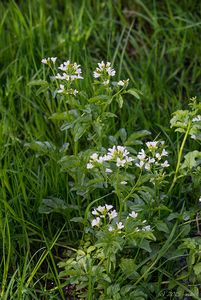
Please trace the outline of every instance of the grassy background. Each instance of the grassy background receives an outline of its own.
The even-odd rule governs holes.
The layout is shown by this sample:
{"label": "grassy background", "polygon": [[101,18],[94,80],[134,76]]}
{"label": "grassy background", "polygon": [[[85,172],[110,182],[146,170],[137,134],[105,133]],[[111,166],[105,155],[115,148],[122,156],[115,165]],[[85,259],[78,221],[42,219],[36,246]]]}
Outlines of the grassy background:
{"label": "grassy background", "polygon": [[[60,172],[56,153],[49,159],[35,156],[27,150],[24,144],[34,140],[51,141],[59,145],[62,140],[62,135],[58,135],[58,128],[47,119],[55,109],[49,98],[45,98],[42,94],[37,95],[36,90],[29,85],[30,80],[44,78],[41,57],[56,56],[64,60],[69,58],[81,64],[87,77],[98,61],[103,60],[112,61],[119,77],[130,78],[131,84],[142,91],[143,95],[140,101],[130,99],[119,114],[120,126],[124,127],[130,132],[140,129],[149,129],[154,133],[161,129],[168,132],[170,114],[177,108],[187,106],[187,98],[201,94],[201,54],[199,42],[201,34],[201,1],[178,1],[171,0],[163,1],[109,1],[72,1],[36,0],[34,1],[1,1],[0,6],[0,123],[0,153],[1,157],[0,176],[1,181],[0,202],[0,282],[2,282],[0,293],[3,299],[58,299],[58,296],[50,295],[45,290],[51,287],[51,283],[55,282],[59,286],[55,258],[61,256],[58,249],[73,245],[79,234],[79,228],[75,229],[65,216],[39,214],[38,209],[42,199],[51,196],[65,199],[66,203],[72,204],[76,202],[68,188],[66,175]],[[65,299],[60,290],[61,299]]]}

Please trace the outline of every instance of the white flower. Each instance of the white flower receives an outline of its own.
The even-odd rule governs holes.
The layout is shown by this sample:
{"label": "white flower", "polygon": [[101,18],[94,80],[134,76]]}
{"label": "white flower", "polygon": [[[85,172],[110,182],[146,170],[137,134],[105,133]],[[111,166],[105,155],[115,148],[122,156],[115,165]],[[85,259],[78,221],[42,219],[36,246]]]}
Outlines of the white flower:
{"label": "white flower", "polygon": [[87,169],[91,169],[95,167],[94,166],[92,163],[87,163]]}
{"label": "white flower", "polygon": [[145,163],[144,161],[140,161],[140,162],[135,164],[136,166],[142,169]]}
{"label": "white flower", "polygon": [[165,168],[170,166],[167,160],[165,162],[160,165],[164,168]]}
{"label": "white flower", "polygon": [[118,216],[118,215],[116,211],[117,210],[114,210],[109,213],[108,214],[110,220],[111,220]]}
{"label": "white flower", "polygon": [[54,64],[55,64],[57,57],[52,57],[50,58],[49,56],[48,58],[44,58],[40,61],[44,64],[49,64],[47,63],[52,61],[53,63]]}
{"label": "white flower", "polygon": [[168,152],[164,149],[163,148],[161,155],[162,156],[168,156]]}
{"label": "white flower", "polygon": [[130,217],[135,218],[138,216],[138,215],[139,214],[134,211],[132,211],[129,215]]}
{"label": "white flower", "polygon": [[146,170],[150,170],[151,169],[151,165],[149,163],[145,163],[145,168]]}
{"label": "white flower", "polygon": [[98,154],[97,153],[93,153],[90,157],[93,161],[98,161]]}
{"label": "white flower", "polygon": [[111,64],[112,63],[108,62],[106,64],[102,61],[101,63],[98,63],[98,67],[96,69],[93,73],[94,78],[98,78],[102,76],[104,80],[103,84],[107,84],[109,83],[108,78],[108,76],[114,76],[116,72],[115,70],[111,68]]}
{"label": "white flower", "polygon": [[124,86],[124,82],[121,80],[117,82],[117,85],[122,86]]}
{"label": "white flower", "polygon": [[112,173],[112,170],[110,168],[106,168],[105,172],[108,173]]}
{"label": "white flower", "polygon": [[111,205],[107,205],[106,203],[105,207],[108,212],[110,210],[114,207]]}
{"label": "white flower", "polygon": [[125,158],[127,163],[130,163],[135,160],[131,157],[126,156]]}
{"label": "white flower", "polygon": [[108,161],[112,160],[112,155],[108,154],[106,155],[104,155],[104,161]]}
{"label": "white flower", "polygon": [[157,159],[158,160],[160,161],[162,156],[162,154],[158,153],[156,153],[155,156]]}
{"label": "white flower", "polygon": [[62,76],[57,75],[55,78],[60,79],[64,79],[68,81],[71,80],[79,79],[83,79],[83,77],[81,75],[82,71],[80,67],[81,66],[76,63],[72,63],[68,60],[59,66],[58,69],[59,69],[64,72]]}
{"label": "white flower", "polygon": [[79,92],[75,89],[73,92],[73,93],[75,97],[78,93]]}
{"label": "white flower", "polygon": [[56,92],[60,93],[63,93],[65,90],[65,88],[63,84],[60,84],[60,89]]}
{"label": "white flower", "polygon": [[55,63],[57,59],[57,57],[52,57],[50,58],[53,63],[55,64]]}
{"label": "white flower", "polygon": [[58,73],[57,74],[54,78],[56,79],[63,80],[65,79],[65,77]]}
{"label": "white flower", "polygon": [[126,160],[125,159],[121,160],[118,156],[116,162],[117,167],[124,167],[125,163],[126,165]]}
{"label": "white flower", "polygon": [[46,64],[48,64],[48,60],[45,58],[44,57],[41,61],[41,63]]}
{"label": "white flower", "polygon": [[99,163],[103,163],[105,160],[106,159],[102,156],[100,156],[97,161]]}
{"label": "white flower", "polygon": [[97,219],[93,219],[91,223],[92,227],[97,226],[99,226],[101,221],[100,217],[95,218]]}
{"label": "white flower", "polygon": [[99,213],[104,213],[105,211],[105,206],[98,206],[97,209],[97,211],[101,212]]}
{"label": "white flower", "polygon": [[199,201],[201,204],[201,197],[200,195]]}
{"label": "white flower", "polygon": [[99,215],[99,214],[95,208],[92,212],[93,215]]}
{"label": "white flower", "polygon": [[118,87],[119,86],[123,86],[121,87],[127,86],[127,85],[129,81],[129,79],[125,80],[121,80],[117,82]]}
{"label": "white flower", "polygon": [[108,85],[109,84],[109,80],[105,80],[103,83],[103,85]]}
{"label": "white flower", "polygon": [[117,167],[123,167],[126,165],[124,164],[129,164],[134,160],[133,158],[128,156],[129,154],[129,153],[126,148],[127,147],[121,146],[113,146],[113,147],[108,149],[108,152],[106,156],[104,156],[104,160],[107,161],[112,160],[116,160],[116,163]]}
{"label": "white flower", "polygon": [[[103,61],[100,63],[98,63],[98,66],[100,69],[101,70],[105,68],[105,63]],[[110,66],[110,63],[108,61],[107,66]]]}
{"label": "white flower", "polygon": [[90,157],[90,161],[89,162],[87,165],[87,169],[92,169],[93,168],[95,163],[98,162],[98,158],[99,160],[98,155],[97,153],[93,153]]}
{"label": "white flower", "polygon": [[149,156],[148,161],[148,163],[154,163],[155,162],[155,158],[150,158]]}
{"label": "white flower", "polygon": [[123,226],[122,222],[118,222],[120,223],[116,223],[118,231],[119,230],[120,230],[124,228],[124,224]]}
{"label": "white flower", "polygon": [[145,226],[142,228],[142,231],[151,231],[151,226],[149,225]]}
{"label": "white flower", "polygon": [[147,147],[151,150],[157,149],[157,147],[158,141],[154,141],[152,142],[148,142],[146,143]]}
{"label": "white flower", "polygon": [[110,67],[108,68],[107,69],[107,73],[111,76],[115,76],[116,71]]}
{"label": "white flower", "polygon": [[125,181],[121,181],[120,184],[125,185],[128,183]]}
{"label": "white flower", "polygon": [[109,226],[108,230],[111,232],[115,229],[111,226]]}
{"label": "white flower", "polygon": [[191,135],[191,138],[195,140],[197,139],[196,135],[192,134],[194,135]]}
{"label": "white flower", "polygon": [[117,146],[117,150],[125,156],[127,156],[129,153],[126,148],[127,147],[121,146]]}
{"label": "white flower", "polygon": [[98,78],[102,75],[101,74],[95,71],[93,73],[94,78]]}
{"label": "white flower", "polygon": [[141,149],[141,152],[140,150],[137,156],[138,159],[140,160],[144,160],[146,158],[146,154],[144,150],[145,149]]}

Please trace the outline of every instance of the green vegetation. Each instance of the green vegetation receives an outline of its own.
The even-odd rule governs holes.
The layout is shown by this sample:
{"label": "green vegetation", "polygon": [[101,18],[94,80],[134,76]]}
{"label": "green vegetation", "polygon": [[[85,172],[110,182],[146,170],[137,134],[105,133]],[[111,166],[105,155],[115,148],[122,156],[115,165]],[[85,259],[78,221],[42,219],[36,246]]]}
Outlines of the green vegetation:
{"label": "green vegetation", "polygon": [[[201,72],[201,57],[199,41],[201,33],[200,1],[111,1],[57,1],[1,1],[0,6],[0,115],[0,152],[1,156],[0,179],[0,300],[63,299],[182,299],[187,295],[194,299],[201,297],[200,226],[200,214],[201,152],[200,148],[201,132],[200,116]],[[81,64],[83,80],[72,82],[67,88],[68,96],[63,93],[60,81],[51,79],[52,74],[48,66],[40,63],[44,57],[58,57],[55,66],[67,60]],[[99,78],[93,78],[93,72],[101,61],[109,61],[116,72],[112,89]],[[156,167],[153,160],[146,165],[148,156],[156,160],[163,152],[164,159]],[[108,149],[116,145],[127,146],[114,155]],[[131,161],[122,162],[127,149],[130,153]],[[78,95],[69,95],[70,88],[78,90]],[[122,85],[117,83],[128,78],[130,83]],[[151,141],[166,141],[155,144],[145,144]],[[106,76],[105,80],[113,80],[113,76]],[[108,158],[100,163],[100,156]],[[120,154],[119,165],[115,162]],[[105,204],[114,206],[110,210]]]}

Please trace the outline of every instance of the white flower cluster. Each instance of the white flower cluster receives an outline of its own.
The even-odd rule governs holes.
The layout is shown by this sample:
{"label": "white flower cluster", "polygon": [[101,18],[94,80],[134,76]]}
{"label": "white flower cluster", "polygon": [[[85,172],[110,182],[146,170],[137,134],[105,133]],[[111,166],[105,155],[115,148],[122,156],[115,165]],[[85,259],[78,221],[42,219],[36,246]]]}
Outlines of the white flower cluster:
{"label": "white flower cluster", "polygon": [[[91,226],[94,227],[98,227],[98,229],[101,225],[105,225],[107,226],[107,230],[111,232],[116,232],[120,233],[122,229],[126,226],[126,222],[124,225],[122,221],[117,222],[118,214],[116,210],[114,209],[112,205],[105,204],[104,206],[99,206],[96,208],[92,210],[92,215],[96,217],[91,221]],[[146,225],[147,220],[143,220],[145,221],[142,221],[141,228],[137,227],[135,229],[136,232],[143,231],[150,231],[152,230],[150,225]],[[129,213],[125,222],[128,220],[136,219],[138,217],[138,213],[134,211],[130,212],[132,213]]]}
{"label": "white flower cluster", "polygon": [[[116,166],[119,167],[126,167],[131,164],[134,159],[133,158],[129,156],[129,152],[127,151],[126,147],[122,146],[114,146],[111,148],[109,148],[107,154],[103,156],[98,156],[98,154],[97,153],[93,153],[90,157],[90,160],[88,164],[87,165],[87,169],[91,169],[94,168],[97,164],[101,164],[104,162],[115,162]],[[111,173],[113,171],[109,168],[105,168],[107,173]]]}
{"label": "white flower cluster", "polygon": [[68,61],[65,62],[57,68],[63,72],[62,76],[59,72],[55,77],[57,79],[69,81],[72,81],[76,79],[83,79],[82,75],[81,77],[82,71],[80,67],[81,66],[76,63],[71,63],[69,59]]}
{"label": "white flower cluster", "polygon": [[121,80],[117,82],[117,85],[123,87],[127,87],[128,83],[129,83],[129,79],[125,80]]}
{"label": "white flower cluster", "polygon": [[49,58],[44,58],[40,61],[44,64],[48,64],[52,62],[53,62],[54,65],[57,59],[57,57],[47,57]]}
{"label": "white flower cluster", "polygon": [[109,226],[108,230],[111,232],[117,230],[119,232],[121,232],[121,229],[125,228],[124,227],[123,223],[121,222],[117,223],[119,222],[116,222],[115,226]]}
{"label": "white flower cluster", "polygon": [[118,215],[115,209],[114,210],[112,205],[107,205],[107,204],[103,206],[98,206],[97,208],[92,211],[92,215],[96,216],[96,218],[92,220],[91,224],[93,228],[95,226],[99,227],[100,226],[102,221],[101,219],[105,219],[108,218],[109,222],[113,219],[117,217]]}
{"label": "white flower cluster", "polygon": [[75,89],[65,89],[65,86],[62,84],[60,84],[60,89],[56,91],[59,93],[67,94],[76,96],[78,93],[79,92]]}
{"label": "white flower cluster", "polygon": [[144,149],[141,149],[137,155],[138,161],[135,165],[140,168],[143,169],[150,171],[151,170],[153,166],[161,168],[164,168],[169,167],[169,164],[167,160],[163,161],[163,158],[167,156],[168,156],[168,152],[163,148],[164,142],[165,141],[154,141],[150,142],[147,142],[146,145],[148,149],[147,154]]}
{"label": "white flower cluster", "polygon": [[110,76],[108,77],[113,76],[111,77],[115,76],[116,71],[113,68],[112,70],[111,64],[110,62],[104,63],[103,61],[100,63],[98,63],[98,66],[94,72],[93,71],[94,78],[105,77],[103,78]]}
{"label": "white flower cluster", "polygon": [[[108,86],[110,82],[110,78],[115,76],[116,72],[111,66],[111,63],[109,62],[105,63],[103,60],[102,62],[98,63],[98,67],[96,69],[93,73],[94,78],[97,79],[101,80],[101,83],[106,86]],[[127,87],[129,82],[129,79],[125,80],[121,80],[117,82],[114,82],[112,83],[114,86]]]}
{"label": "white flower cluster", "polygon": [[[76,63],[71,63],[70,60],[68,60],[60,65],[57,69],[63,72],[62,74],[58,73],[57,74],[57,75],[53,77],[54,79],[61,80],[64,82],[68,82],[66,88],[64,84],[60,84],[57,93],[63,94],[76,96],[78,93],[78,91],[77,90],[72,88],[71,85],[73,81],[79,79],[83,79],[82,75],[81,77],[82,71],[80,67],[81,66]],[[47,64],[50,68],[51,66],[51,62],[53,62],[54,66],[57,59],[57,57],[50,57],[52,58],[47,57],[49,58],[43,58],[41,62],[44,64]]]}

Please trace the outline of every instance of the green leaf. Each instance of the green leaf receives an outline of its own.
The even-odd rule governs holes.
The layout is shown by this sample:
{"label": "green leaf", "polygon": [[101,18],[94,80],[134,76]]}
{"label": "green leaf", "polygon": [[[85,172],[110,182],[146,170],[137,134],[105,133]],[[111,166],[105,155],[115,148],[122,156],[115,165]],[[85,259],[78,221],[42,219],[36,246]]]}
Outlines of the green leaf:
{"label": "green leaf", "polygon": [[147,299],[147,295],[140,289],[136,289],[135,291],[131,292],[130,297],[130,299],[137,300],[143,300]]}
{"label": "green leaf", "polygon": [[36,95],[37,96],[38,96],[42,93],[44,93],[48,90],[49,86],[47,85],[43,85],[37,90]]}
{"label": "green leaf", "polygon": [[102,95],[98,95],[89,99],[88,100],[89,103],[94,103],[100,105],[106,104],[110,98],[110,97],[104,94]]}
{"label": "green leaf", "polygon": [[65,122],[60,128],[61,131],[67,130],[74,127],[74,123]]}
{"label": "green leaf", "polygon": [[174,127],[178,128],[175,131],[181,132],[185,132],[187,128],[189,120],[190,113],[189,110],[179,110],[175,112],[174,111],[172,119],[170,120],[171,128]]}
{"label": "green leaf", "polygon": [[87,254],[88,254],[94,251],[96,248],[95,246],[89,246],[87,249]]}
{"label": "green leaf", "polygon": [[185,155],[184,158],[184,162],[181,166],[181,169],[188,168],[186,169],[191,169],[197,167],[200,163],[201,165],[201,152],[200,152],[196,150],[191,152],[190,152]]}
{"label": "green leaf", "polygon": [[76,168],[76,169],[80,166],[80,162],[78,158],[79,157],[77,157],[73,155],[67,155],[63,157],[62,157],[60,161],[59,162],[59,163],[62,167],[62,169],[71,169],[69,170]]}
{"label": "green leaf", "polygon": [[56,149],[56,147],[51,143],[47,141],[41,142],[43,141],[34,141],[30,143],[26,143],[24,146],[34,151],[42,154],[46,154],[51,151],[55,151]]}
{"label": "green leaf", "polygon": [[61,121],[59,120],[69,120],[69,113],[67,112],[64,112],[60,113],[55,113],[50,116],[49,119]]}
{"label": "green leaf", "polygon": [[170,213],[168,217],[167,218],[168,222],[169,221],[176,219],[182,219],[181,215],[179,213],[175,212],[174,213]]}
{"label": "green leaf", "polygon": [[147,130],[143,130],[135,132],[134,133],[130,135],[125,143],[126,146],[132,145],[136,145],[141,144],[143,143],[139,140],[139,138],[141,139],[151,134],[151,132]]}
{"label": "green leaf", "polygon": [[117,145],[118,143],[117,138],[115,136],[109,135],[109,137],[108,138],[111,145]]}
{"label": "green leaf", "polygon": [[88,128],[90,126],[87,124],[82,124],[78,123],[76,124],[75,125],[73,130],[74,132],[74,142],[77,142],[84,134]]}
{"label": "green leaf", "polygon": [[164,211],[171,212],[172,210],[166,206],[162,204],[161,205],[157,206],[159,207],[153,208],[153,211]]}
{"label": "green leaf", "polygon": [[39,86],[44,85],[49,85],[47,81],[45,80],[33,80],[29,82],[28,85],[29,86],[36,86],[41,85]]}
{"label": "green leaf", "polygon": [[160,231],[167,233],[169,233],[169,229],[166,223],[165,223],[161,221],[157,221],[156,226],[156,228]]}
{"label": "green leaf", "polygon": [[85,218],[79,217],[75,217],[69,220],[72,222],[79,223],[83,223],[84,219]]}
{"label": "green leaf", "polygon": [[139,100],[140,100],[140,93],[142,96],[142,93],[136,89],[133,88],[128,90],[127,89],[126,93],[133,95],[133,96]]}
{"label": "green leaf", "polygon": [[142,239],[138,245],[140,248],[145,250],[150,253],[152,252],[152,250],[150,246],[150,242],[148,240],[144,239],[143,240]]}
{"label": "green leaf", "polygon": [[122,258],[120,263],[120,267],[123,273],[126,277],[133,278],[133,279],[139,277],[139,275],[136,270],[137,266],[134,259],[124,258]]}
{"label": "green leaf", "polygon": [[79,206],[73,205],[67,205],[64,201],[64,200],[58,198],[52,197],[51,198],[43,199],[41,204],[39,207],[39,213],[44,214],[48,214],[54,212],[62,213],[66,213],[66,209],[69,213],[72,210],[76,209],[77,211],[78,207]]}
{"label": "green leaf", "polygon": [[123,106],[123,97],[120,95],[119,94],[116,98],[116,100],[119,106],[119,108],[122,108]]}
{"label": "green leaf", "polygon": [[127,133],[125,129],[126,128],[121,128],[119,131],[119,133],[122,143],[126,143],[125,142],[127,138]]}
{"label": "green leaf", "polygon": [[100,119],[103,120],[109,118],[117,117],[118,116],[113,113],[109,112],[104,112],[103,114],[102,112]]}
{"label": "green leaf", "polygon": [[196,266],[195,264],[193,268],[196,275],[199,275],[201,272],[201,262],[199,263],[196,264]]}
{"label": "green leaf", "polygon": [[110,285],[107,289],[107,295],[111,296],[116,294],[120,291],[120,287],[119,284],[112,284],[114,285]]}

